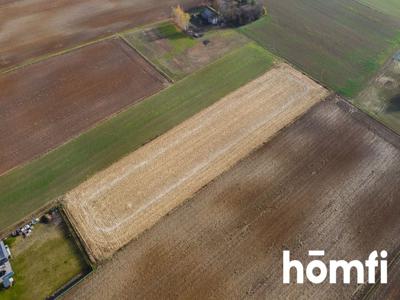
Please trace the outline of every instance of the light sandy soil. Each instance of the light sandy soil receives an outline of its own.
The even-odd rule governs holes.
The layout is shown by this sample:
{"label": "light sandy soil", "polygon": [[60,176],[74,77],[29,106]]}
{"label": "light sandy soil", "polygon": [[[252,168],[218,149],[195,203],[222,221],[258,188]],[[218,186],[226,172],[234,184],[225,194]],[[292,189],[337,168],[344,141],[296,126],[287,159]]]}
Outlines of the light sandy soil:
{"label": "light sandy soil", "polygon": [[71,221],[85,243],[88,251],[97,261],[108,257],[139,234],[153,225],[161,218],[217,176],[228,169],[252,150],[270,138],[277,132],[327,95],[327,91],[305,76],[287,65],[282,64],[224,98],[212,106],[191,118],[164,135],[143,147],[87,181],[66,195],[66,208]]}
{"label": "light sandy soil", "polygon": [[[290,250],[292,258],[299,259],[306,265],[310,260],[307,256],[307,250],[326,250],[325,262],[331,259],[364,260],[372,250],[387,249],[391,261],[400,248],[400,202],[398,196],[400,192],[400,141],[398,137],[342,101],[333,99],[318,104],[291,126],[280,132],[277,136],[209,184],[190,199],[116,254],[112,259],[98,268],[94,274],[75,288],[65,299],[275,299],[350,299],[357,286],[356,284],[282,285],[282,250]],[[398,281],[391,284],[393,295],[398,295]],[[389,281],[400,278],[391,271]],[[374,299],[386,299],[378,296]]]}
{"label": "light sandy soil", "polygon": [[181,3],[188,7],[200,1],[196,0],[85,0],[0,0],[0,70],[22,62],[29,59],[76,45],[94,38],[139,25],[153,22],[170,16],[171,6]]}

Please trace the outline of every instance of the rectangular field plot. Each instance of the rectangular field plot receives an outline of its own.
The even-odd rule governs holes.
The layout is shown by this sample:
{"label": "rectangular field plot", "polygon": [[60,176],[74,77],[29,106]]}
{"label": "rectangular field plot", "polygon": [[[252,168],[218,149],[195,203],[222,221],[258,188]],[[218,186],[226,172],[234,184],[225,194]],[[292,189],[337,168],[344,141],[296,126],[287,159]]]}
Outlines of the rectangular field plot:
{"label": "rectangular field plot", "polygon": [[[102,296],[109,299],[132,298],[157,299],[161,298],[206,299],[350,299],[357,286],[353,272],[351,285],[337,284],[282,284],[282,250],[291,250],[291,259],[298,259],[306,266],[313,258],[308,258],[308,250],[326,250],[325,262],[334,259],[355,260],[365,260],[372,251],[386,249],[391,261],[399,249],[400,181],[398,174],[400,167],[400,138],[341,100],[332,99],[315,106],[295,123],[282,131],[273,139],[202,189],[192,198],[119,252],[97,272],[68,295],[67,299],[97,299]],[[394,271],[389,271],[393,279],[400,278]],[[397,292],[396,284],[390,286]],[[389,299],[383,296],[375,299]]]}
{"label": "rectangular field plot", "polygon": [[327,95],[327,91],[302,74],[282,63],[275,68],[214,104],[155,140],[149,143],[93,177],[66,195],[65,204],[69,218],[81,236],[90,254],[98,261],[108,257],[135,237],[148,228],[198,190],[272,136]]}
{"label": "rectangular field plot", "polygon": [[331,88],[350,98],[356,95],[379,68],[390,56],[396,47],[400,47],[400,20],[372,9],[355,1],[339,0],[328,1],[324,0],[267,0],[268,16],[243,28],[242,31],[272,52],[286,59],[316,79],[326,84]]}
{"label": "rectangular field plot", "polygon": [[49,59],[40,63],[28,66],[11,73],[0,75],[0,143],[1,147],[0,156],[0,174],[20,164],[28,161],[54,148],[92,126],[97,122],[133,103],[162,89],[166,84],[166,80],[141,57],[121,40],[113,39],[78,49],[67,54]]}
{"label": "rectangular field plot", "polygon": [[175,80],[180,79],[189,74],[203,67],[227,53],[250,42],[250,40],[245,36],[232,29],[214,30],[205,33],[203,37],[195,39],[182,32],[171,22],[166,22],[124,34],[124,39],[153,63],[169,77]]}
{"label": "rectangular field plot", "polygon": [[140,147],[205,108],[214,103],[229,93],[261,75],[275,63],[275,56],[255,44],[249,44],[230,53],[211,65],[180,81],[166,89],[112,117],[80,135],[76,138],[41,157],[19,168],[14,169],[0,177],[0,232],[9,226],[51,201],[65,193],[82,182],[95,173],[109,166],[117,160]]}
{"label": "rectangular field plot", "polygon": [[[176,5],[177,0],[133,0],[87,0],[75,1],[61,0],[57,1],[51,0],[2,0],[0,4],[0,70],[15,65],[19,64],[44,55],[80,44],[89,40],[125,29],[170,17],[171,6]],[[199,2],[197,0],[179,0],[186,8]]]}

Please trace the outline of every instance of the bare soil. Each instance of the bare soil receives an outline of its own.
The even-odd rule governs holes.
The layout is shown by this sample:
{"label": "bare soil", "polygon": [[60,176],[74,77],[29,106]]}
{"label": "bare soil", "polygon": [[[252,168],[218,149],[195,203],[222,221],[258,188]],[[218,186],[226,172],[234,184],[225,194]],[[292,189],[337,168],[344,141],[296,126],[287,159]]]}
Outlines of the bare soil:
{"label": "bare soil", "polygon": [[49,59],[40,63],[28,66],[11,73],[0,75],[0,150],[0,174],[1,174],[20,164],[28,161],[54,148],[92,126],[97,122],[105,118],[127,106],[140,100],[162,89],[166,84],[166,80],[138,54],[122,41],[117,39],[112,39],[78,49],[67,54]]}
{"label": "bare soil", "polygon": [[91,256],[96,260],[107,258],[142,232],[152,226],[161,218],[217,176],[228,169],[254,149],[326,96],[327,91],[304,75],[285,64],[281,64],[183,123],[172,130],[126,157],[109,168],[99,173],[69,193],[66,197],[67,212],[74,226],[81,236]]}
{"label": "bare soil", "polygon": [[135,26],[149,23],[170,17],[171,6],[181,3],[188,7],[200,1],[196,0],[100,0],[84,0],[80,1],[62,0],[13,0],[11,1],[0,1],[0,69],[9,67],[35,57],[43,55],[73,46],[89,40]]}
{"label": "bare soil", "polygon": [[317,249],[326,251],[325,259],[365,260],[371,251],[385,249],[389,251],[389,259],[393,258],[399,248],[400,182],[400,138],[339,99],[331,99],[315,106],[295,123],[282,131],[274,138],[200,191],[196,195],[129,244],[103,265],[96,272],[67,295],[66,299],[190,299],[239,299],[244,298],[267,299],[349,299],[357,288],[356,284],[282,285],[282,250],[289,249],[293,258],[308,262],[307,251]]}

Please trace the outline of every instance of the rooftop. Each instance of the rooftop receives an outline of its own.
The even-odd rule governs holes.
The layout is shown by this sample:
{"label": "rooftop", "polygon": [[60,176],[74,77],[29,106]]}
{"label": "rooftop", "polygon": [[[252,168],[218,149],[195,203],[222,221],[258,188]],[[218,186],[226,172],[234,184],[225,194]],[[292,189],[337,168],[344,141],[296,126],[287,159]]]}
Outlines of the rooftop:
{"label": "rooftop", "polygon": [[6,249],[5,245],[3,241],[0,241],[0,267],[8,261],[8,253]]}
{"label": "rooftop", "polygon": [[14,275],[10,262],[7,262],[1,266],[0,267],[0,285],[2,284]]}

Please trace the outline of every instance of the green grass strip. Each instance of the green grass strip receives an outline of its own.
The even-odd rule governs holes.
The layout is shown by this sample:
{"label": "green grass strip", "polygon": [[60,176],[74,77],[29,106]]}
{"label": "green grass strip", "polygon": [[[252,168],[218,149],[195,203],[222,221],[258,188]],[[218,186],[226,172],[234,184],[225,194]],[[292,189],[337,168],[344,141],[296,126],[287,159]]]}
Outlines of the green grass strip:
{"label": "green grass strip", "polygon": [[239,87],[262,74],[273,65],[275,57],[261,47],[255,44],[249,44],[234,51],[207,67],[140,103],[133,106],[44,156],[26,165],[11,171],[0,178],[0,229],[10,226],[56,197],[62,195],[82,182],[89,177],[151,140],[162,134]]}

